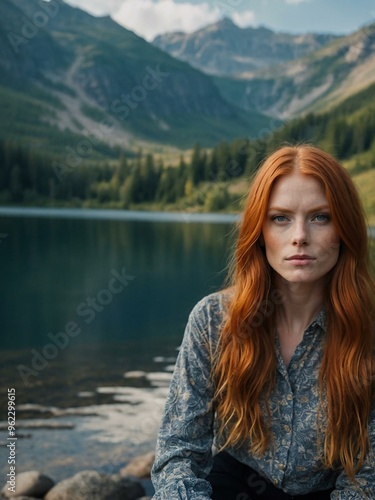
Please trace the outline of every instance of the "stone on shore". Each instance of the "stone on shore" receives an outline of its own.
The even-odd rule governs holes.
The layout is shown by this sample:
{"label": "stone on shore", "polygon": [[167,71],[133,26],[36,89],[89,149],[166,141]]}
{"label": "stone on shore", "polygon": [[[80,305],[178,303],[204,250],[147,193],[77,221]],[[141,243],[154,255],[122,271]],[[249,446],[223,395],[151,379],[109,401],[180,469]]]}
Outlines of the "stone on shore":
{"label": "stone on shore", "polygon": [[40,500],[40,498],[33,497],[27,496],[15,496],[17,497],[12,497],[12,500]]}
{"label": "stone on shore", "polygon": [[54,481],[50,478],[37,471],[28,471],[22,473],[16,474],[15,479],[16,486],[14,492],[8,490],[8,484],[5,485],[2,490],[2,495],[6,498],[28,497],[39,498],[43,498],[46,493],[55,485]]}
{"label": "stone on shore", "polygon": [[80,472],[75,475],[56,484],[48,493],[44,500],[135,500],[145,495],[145,491],[141,484],[128,478],[123,478],[117,481],[110,477],[99,473],[95,471],[88,470]]}
{"label": "stone on shore", "polygon": [[150,478],[151,469],[155,459],[155,452],[150,452],[143,455],[138,456],[129,462],[126,466],[121,469],[119,473],[120,477],[128,476],[132,476],[137,478],[142,479]]}

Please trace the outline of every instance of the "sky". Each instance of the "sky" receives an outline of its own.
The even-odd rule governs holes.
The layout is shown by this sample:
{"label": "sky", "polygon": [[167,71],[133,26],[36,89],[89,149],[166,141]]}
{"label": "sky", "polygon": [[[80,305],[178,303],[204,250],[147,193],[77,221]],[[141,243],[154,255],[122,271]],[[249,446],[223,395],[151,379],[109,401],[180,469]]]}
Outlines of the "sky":
{"label": "sky", "polygon": [[308,32],[321,33],[347,34],[355,31],[365,24],[375,21],[375,0],[215,0],[65,0],[68,4],[79,7],[96,16],[109,15],[117,22],[149,41],[159,34],[175,31],[190,33],[215,22],[225,16],[229,17],[240,27],[253,27],[264,26],[278,32],[297,33],[304,33]]}

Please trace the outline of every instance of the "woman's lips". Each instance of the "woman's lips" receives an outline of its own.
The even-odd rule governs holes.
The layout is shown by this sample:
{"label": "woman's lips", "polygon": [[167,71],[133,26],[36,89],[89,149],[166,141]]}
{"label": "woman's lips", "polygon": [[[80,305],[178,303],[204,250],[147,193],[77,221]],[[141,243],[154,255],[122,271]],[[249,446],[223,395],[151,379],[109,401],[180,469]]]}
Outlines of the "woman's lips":
{"label": "woman's lips", "polygon": [[305,254],[297,254],[287,258],[286,260],[291,263],[295,265],[302,265],[311,264],[312,261],[317,260],[313,257]]}

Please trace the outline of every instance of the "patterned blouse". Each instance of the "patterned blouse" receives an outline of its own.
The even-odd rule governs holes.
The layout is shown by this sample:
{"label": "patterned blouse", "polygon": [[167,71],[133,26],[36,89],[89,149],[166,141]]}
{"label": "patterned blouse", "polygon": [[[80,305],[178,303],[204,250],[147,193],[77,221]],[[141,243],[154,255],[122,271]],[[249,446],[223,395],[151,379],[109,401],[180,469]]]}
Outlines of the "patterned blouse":
{"label": "patterned blouse", "polygon": [[[277,336],[275,342],[277,362],[276,386],[270,400],[272,419],[271,427],[277,444],[269,448],[261,459],[252,457],[247,446],[226,449],[233,457],[252,468],[279,488],[291,495],[300,495],[335,487],[330,499],[350,500],[375,499],[375,457],[369,452],[364,464],[356,476],[357,483],[353,483],[344,472],[323,468],[319,459],[321,455],[317,441],[317,410],[319,398],[317,383],[323,348],[322,343],[326,333],[326,317],[323,309],[317,317],[304,332],[303,339],[294,352],[287,368],[281,357]],[[217,424],[212,403],[214,388],[210,378],[211,356],[215,349],[225,308],[224,293],[218,292],[205,297],[197,303],[190,314],[171,383],[157,442],[156,457],[152,472],[152,479],[155,489],[153,500],[209,500],[212,492],[210,484],[205,479],[212,466],[212,447],[223,444],[217,436]],[[375,412],[370,417],[369,428],[371,445],[375,450]]]}

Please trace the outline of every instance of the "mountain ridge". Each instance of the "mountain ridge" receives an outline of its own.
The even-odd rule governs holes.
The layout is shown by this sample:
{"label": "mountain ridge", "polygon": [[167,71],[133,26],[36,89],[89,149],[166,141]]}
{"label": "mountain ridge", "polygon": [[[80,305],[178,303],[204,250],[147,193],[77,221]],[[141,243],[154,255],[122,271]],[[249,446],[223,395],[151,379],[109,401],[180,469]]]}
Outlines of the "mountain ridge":
{"label": "mountain ridge", "polygon": [[189,34],[178,32],[169,33],[155,37],[152,43],[156,46],[176,57],[209,74],[219,76],[240,76],[244,73],[252,72],[303,56],[324,45],[338,36],[330,34],[315,34],[309,33],[297,35],[273,31],[263,26],[255,28],[251,27],[243,28],[238,27],[231,19],[224,17],[223,19]]}
{"label": "mountain ridge", "polygon": [[[315,35],[311,34],[297,35],[278,34],[264,28],[238,28],[229,19],[224,22],[213,24],[189,35],[169,34],[156,38],[154,43],[168,51],[176,57],[180,57],[210,74],[221,93],[227,100],[244,109],[253,110],[272,116],[288,119],[313,111],[323,110],[340,102],[375,82],[375,24],[369,24],[348,35]],[[288,56],[284,53],[277,60],[265,59],[263,53],[256,51],[250,42],[244,49],[239,40],[245,36],[256,36],[259,43],[265,44],[262,50],[269,50],[273,48],[272,36],[276,37],[279,52],[286,42],[290,43]],[[245,51],[249,54],[235,67],[235,62]],[[259,56],[260,62],[251,66],[253,53]],[[203,55],[211,57],[211,68],[208,61],[203,61]],[[222,41],[220,46],[214,43],[221,35]],[[225,36],[231,30],[232,38]],[[263,29],[267,39],[261,36]]]}
{"label": "mountain ridge", "polygon": [[256,74],[233,83],[223,80],[215,79],[216,83],[225,97],[232,102],[236,102],[235,93],[230,94],[230,84],[237,87],[237,94],[243,96],[242,103],[246,109],[256,109],[267,114],[275,113],[283,118],[287,119],[309,112],[323,111],[336,105],[375,82],[375,23],[368,25],[353,33],[336,39],[320,49],[304,57],[294,61],[281,64],[274,68],[266,69]]}
{"label": "mountain ridge", "polygon": [[[175,59],[119,25],[108,16],[96,18],[59,0],[52,1],[58,8],[55,16],[44,13],[38,0],[5,0],[0,6],[0,36],[4,42],[0,51],[0,101],[13,113],[17,103],[11,106],[15,91],[21,93],[19,100],[32,109],[39,126],[45,136],[49,128],[53,129],[57,141],[58,131],[76,135],[73,141],[77,142],[78,137],[96,132],[98,122],[111,122],[114,130],[105,138],[115,146],[134,147],[136,143],[162,143],[180,147],[189,147],[200,139],[204,145],[211,145],[227,136],[234,137],[259,128],[267,119],[257,112],[248,113],[227,102],[208,76],[184,63]],[[25,23],[40,19],[46,21],[40,28],[36,27],[35,34],[19,45],[18,53],[8,40],[10,31],[20,38],[26,32]],[[29,129],[21,133],[22,124],[15,123],[13,133],[24,141],[30,140]],[[49,147],[40,135],[34,138],[37,145]],[[8,136],[10,131],[3,127],[0,131],[1,136]],[[22,116],[15,116],[16,122],[22,121]]]}

